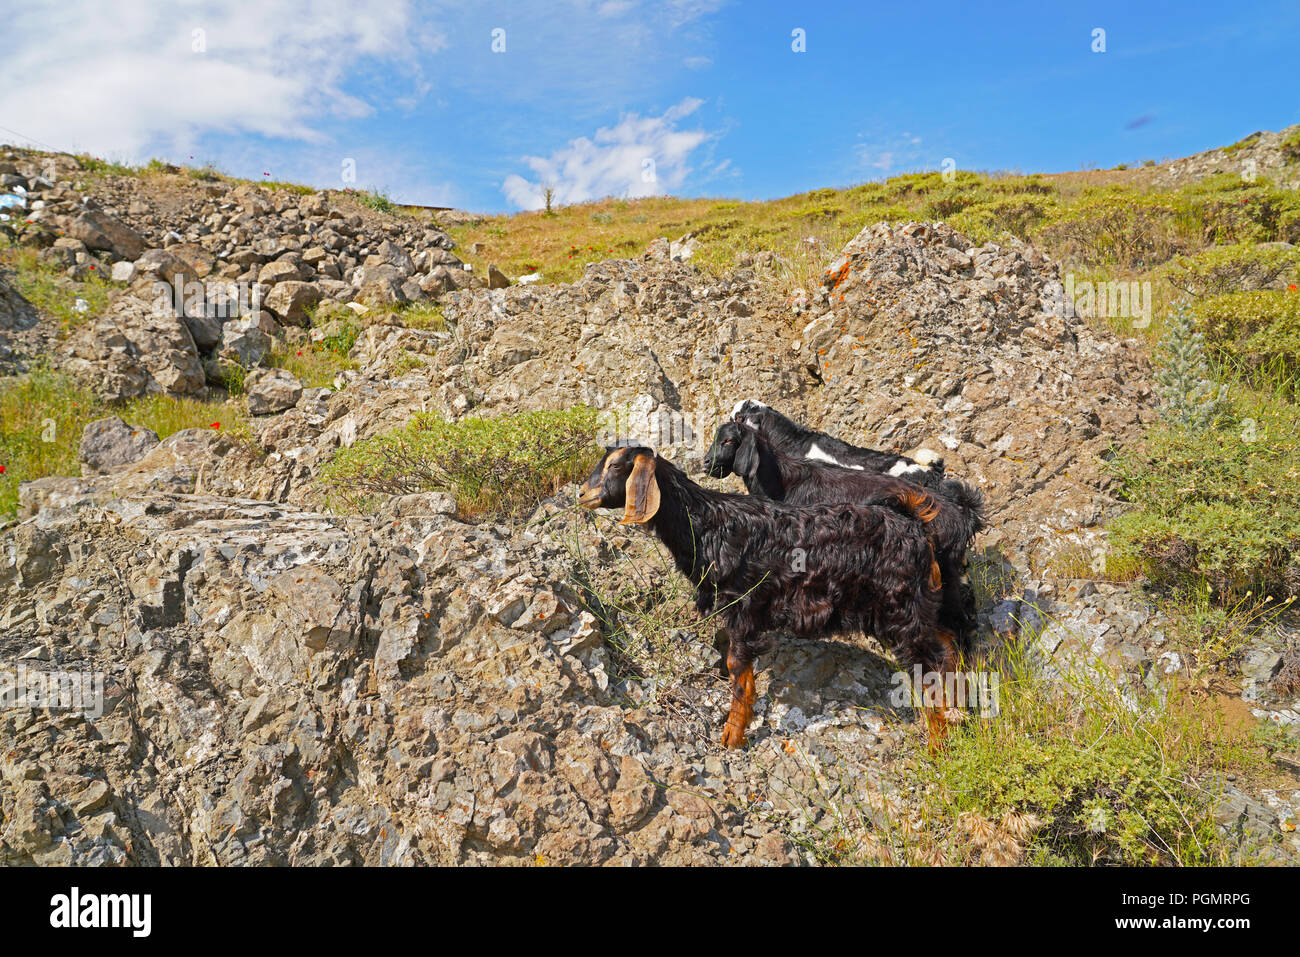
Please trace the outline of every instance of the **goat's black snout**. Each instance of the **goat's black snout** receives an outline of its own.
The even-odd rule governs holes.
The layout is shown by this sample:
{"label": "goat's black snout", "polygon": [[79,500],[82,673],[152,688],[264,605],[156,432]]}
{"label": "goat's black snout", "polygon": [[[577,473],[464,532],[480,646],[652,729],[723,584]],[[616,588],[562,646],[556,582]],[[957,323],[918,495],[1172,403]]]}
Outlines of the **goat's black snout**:
{"label": "goat's black snout", "polygon": [[705,469],[707,474],[714,478],[724,478],[732,472],[741,438],[740,428],[731,423],[723,423],[718,429],[710,449],[705,453]]}

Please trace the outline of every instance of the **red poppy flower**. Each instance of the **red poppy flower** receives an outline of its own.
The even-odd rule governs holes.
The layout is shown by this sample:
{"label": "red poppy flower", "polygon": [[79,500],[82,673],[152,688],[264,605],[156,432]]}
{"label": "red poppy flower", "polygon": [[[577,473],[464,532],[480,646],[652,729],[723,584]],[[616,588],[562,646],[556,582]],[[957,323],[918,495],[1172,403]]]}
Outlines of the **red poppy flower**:
{"label": "red poppy flower", "polygon": [[1297,285],[1294,283],[1288,285],[1288,290],[1293,292],[1297,291]]}
{"label": "red poppy flower", "polygon": [[214,423],[210,423],[210,427],[214,429],[219,429],[220,427],[220,423],[218,422],[212,422]]}
{"label": "red poppy flower", "polygon": [[5,466],[0,465],[0,474],[3,474],[5,471]]}

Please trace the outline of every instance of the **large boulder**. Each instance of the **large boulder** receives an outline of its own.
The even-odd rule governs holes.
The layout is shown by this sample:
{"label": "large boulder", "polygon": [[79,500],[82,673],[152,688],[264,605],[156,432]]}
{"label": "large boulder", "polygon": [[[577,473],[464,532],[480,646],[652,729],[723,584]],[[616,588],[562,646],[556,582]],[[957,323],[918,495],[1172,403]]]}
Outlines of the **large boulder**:
{"label": "large boulder", "polygon": [[268,284],[282,283],[288,281],[302,280],[303,276],[301,269],[292,261],[282,259],[268,263],[260,268],[258,275],[258,282]]}
{"label": "large boulder", "polygon": [[179,283],[183,288],[185,283],[196,280],[197,274],[189,263],[163,248],[154,248],[145,251],[136,258],[130,276],[132,290],[142,296],[152,297],[159,294],[158,284],[162,283],[173,287]]}
{"label": "large boulder", "polygon": [[114,301],[105,315],[82,327],[74,334],[67,347],[69,369],[105,399],[114,400],[156,393],[175,397],[199,395],[205,387],[206,382],[195,342],[185,323],[172,313],[134,295],[126,295]]}
{"label": "large boulder", "polygon": [[[372,278],[370,271],[372,267],[365,267],[365,272],[359,283],[355,297],[356,301],[381,305],[407,303],[410,299],[405,289],[405,283],[396,275],[386,272]],[[376,267],[381,270],[386,270],[391,267]]]}
{"label": "large boulder", "polygon": [[377,267],[387,266],[403,279],[410,277],[415,271],[415,266],[410,255],[401,247],[389,240],[381,243],[376,252],[367,257],[365,261],[365,266],[368,270]]}
{"label": "large boulder", "polygon": [[205,249],[197,243],[187,242],[170,245],[166,250],[172,257],[179,260],[189,267],[189,275],[193,278],[203,279],[213,272],[215,265],[215,258],[211,252]]}
{"label": "large boulder", "polygon": [[267,293],[262,302],[263,306],[269,310],[284,324],[306,325],[308,317],[307,310],[319,303],[323,297],[320,287],[314,283],[293,280],[279,282]]}
{"label": "large boulder", "polygon": [[118,219],[100,210],[88,209],[76,214],[65,226],[66,234],[85,243],[87,247],[112,253],[116,259],[135,259],[145,251],[146,243],[138,232]]}
{"label": "large boulder", "polygon": [[255,370],[248,375],[244,383],[249,413],[255,416],[267,415],[281,412],[294,406],[302,395],[303,389],[301,383],[288,370],[267,368]]}
{"label": "large boulder", "polygon": [[259,327],[254,319],[249,318],[226,323],[223,327],[219,353],[221,358],[235,362],[245,368],[251,368],[257,365],[272,348],[272,338]]}
{"label": "large boulder", "polygon": [[160,440],[154,431],[140,426],[130,425],[121,418],[114,416],[95,420],[84,427],[79,446],[79,454],[83,475],[97,475],[133,463],[144,457]]}

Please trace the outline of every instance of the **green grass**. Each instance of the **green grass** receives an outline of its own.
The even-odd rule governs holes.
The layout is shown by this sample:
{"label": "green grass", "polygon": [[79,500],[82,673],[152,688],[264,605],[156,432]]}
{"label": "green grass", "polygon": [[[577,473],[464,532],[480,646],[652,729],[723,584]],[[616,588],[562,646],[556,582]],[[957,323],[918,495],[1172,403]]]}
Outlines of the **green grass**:
{"label": "green grass", "polygon": [[86,172],[97,175],[128,176],[138,173],[138,168],[122,163],[102,159],[85,154],[76,154],[76,158]]}
{"label": "green grass", "polygon": [[[789,739],[783,750],[806,770],[793,811],[784,821],[789,837],[820,863],[835,865],[1213,865],[1252,861],[1259,848],[1239,845],[1218,830],[1213,817],[1217,781],[1227,772],[1276,786],[1273,755],[1295,747],[1289,737],[1258,734],[1256,721],[1215,699],[1188,691],[1180,678],[1148,690],[1096,660],[1076,660],[1052,676],[1025,644],[1005,647],[995,668],[997,716],[972,716],[949,731],[944,748],[936,754],[915,752],[882,784],[842,771],[850,762],[833,739],[814,756]],[[788,774],[772,778],[790,788]]]}
{"label": "green grass", "polygon": [[[0,268],[12,270],[10,282],[33,306],[57,320],[61,329],[65,333],[103,313],[107,307],[112,283],[106,279],[92,278],[82,281],[72,280],[65,275],[65,270],[39,261],[36,250],[17,246],[0,247]],[[79,310],[77,306],[78,298],[85,303],[85,309]]]}
{"label": "green grass", "polygon": [[380,213],[395,213],[399,211],[386,192],[375,189],[368,190],[352,189],[346,189],[341,192],[368,208]]}
{"label": "green grass", "polygon": [[84,425],[105,416],[118,415],[131,424],[149,428],[163,438],[183,429],[219,427],[221,431],[251,441],[245,412],[239,403],[216,403],[156,396],[134,399],[117,406],[109,405],[65,374],[42,367],[19,377],[0,379],[0,467],[0,517],[13,515],[17,510],[19,483],[53,475],[80,476],[78,449]]}
{"label": "green grass", "polygon": [[1179,256],[1165,266],[1165,277],[1176,290],[1197,299],[1243,291],[1260,290],[1285,277],[1293,276],[1300,265],[1300,250],[1242,242],[1207,249],[1193,256]]}
{"label": "green grass", "polygon": [[413,329],[436,331],[442,331],[448,327],[440,304],[429,302],[404,304],[395,311],[397,319],[403,326]]}
{"label": "green grass", "polygon": [[594,443],[597,424],[597,412],[584,406],[566,410],[548,410],[489,418],[467,418],[451,424],[433,414],[418,415],[404,427],[343,449],[320,471],[319,482],[331,507],[370,511],[388,497],[424,491],[454,492],[462,517],[519,518],[564,484],[584,477],[600,455]]}
{"label": "green grass", "polygon": [[945,751],[936,759],[923,759],[920,773],[928,786],[926,815],[951,825],[974,845],[994,822],[1021,821],[1018,848],[997,848],[1013,860],[998,861],[996,852],[983,858],[985,863],[1012,863],[1017,859],[1054,864],[1201,865],[1225,863],[1228,849],[1215,830],[1208,781],[1224,771],[1265,773],[1269,756],[1245,727],[1235,726],[1216,711],[1172,689],[1128,686],[1123,696],[1114,690],[1126,680],[1095,663],[1070,669],[1059,681],[1047,679],[1027,654],[1012,652],[999,682],[1000,714],[993,720],[970,719],[951,734]]}
{"label": "green grass", "polygon": [[[1221,176],[1176,190],[1155,191],[1127,173],[1014,176],[959,171],[947,182],[939,173],[910,174],[842,189],[824,189],[766,202],[658,197],[639,200],[607,200],[557,208],[549,215],[540,212],[488,217],[479,224],[452,228],[461,256],[481,270],[492,262],[512,276],[541,271],[547,281],[570,282],[580,277],[585,261],[638,255],[652,238],[695,232],[702,246],[692,261],[714,274],[732,268],[737,254],[771,248],[787,262],[779,279],[792,286],[818,280],[822,269],[863,226],[883,220],[941,219],[980,242],[1016,238],[1034,242],[1070,268],[1093,266],[1148,270],[1180,255],[1199,253],[1214,243],[1293,241],[1300,235],[1300,196],[1261,177],[1249,184],[1234,176]],[[468,254],[470,244],[483,243],[481,253]]]}
{"label": "green grass", "polygon": [[1293,162],[1300,162],[1300,129],[1297,129],[1284,138],[1281,144],[1281,151],[1288,161]]}

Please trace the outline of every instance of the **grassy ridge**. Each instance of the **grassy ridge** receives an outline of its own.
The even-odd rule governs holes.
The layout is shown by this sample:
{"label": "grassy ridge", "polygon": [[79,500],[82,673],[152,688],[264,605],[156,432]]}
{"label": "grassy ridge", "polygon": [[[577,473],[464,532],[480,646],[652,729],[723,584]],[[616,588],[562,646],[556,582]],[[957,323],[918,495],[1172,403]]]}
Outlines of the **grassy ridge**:
{"label": "grassy ridge", "polygon": [[1148,269],[1176,256],[1231,242],[1300,241],[1300,196],[1261,177],[1250,183],[1223,175],[1174,191],[1154,191],[1133,180],[1129,184],[1059,176],[1000,176],[958,171],[947,179],[935,172],[907,175],[844,189],[822,189],[774,201],[654,198],[635,200],[608,199],[554,210],[489,217],[477,224],[450,228],[461,255],[481,270],[491,261],[512,277],[541,270],[546,281],[569,282],[579,277],[586,261],[639,254],[652,238],[695,233],[702,244],[693,261],[716,273],[732,267],[738,253],[770,249],[785,259],[791,286],[815,276],[862,227],[880,221],[943,220],[980,242],[1014,237],[1033,242],[1071,266],[1105,265],[1126,269]]}

